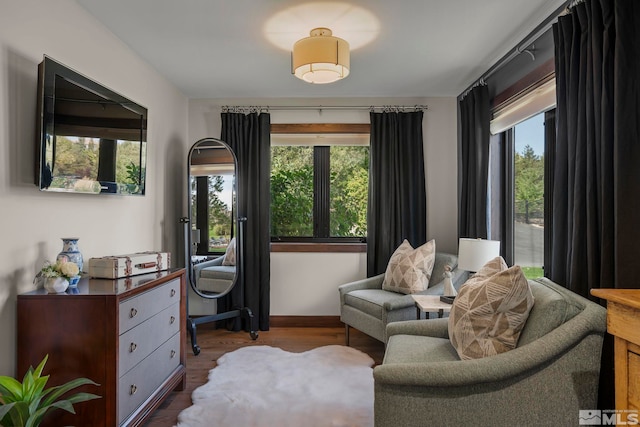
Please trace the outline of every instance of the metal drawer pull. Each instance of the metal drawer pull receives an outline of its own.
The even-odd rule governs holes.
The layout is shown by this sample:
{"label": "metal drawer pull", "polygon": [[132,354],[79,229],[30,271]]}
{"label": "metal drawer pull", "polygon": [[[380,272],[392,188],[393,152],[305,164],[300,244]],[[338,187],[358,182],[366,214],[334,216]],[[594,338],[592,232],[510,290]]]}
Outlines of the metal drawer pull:
{"label": "metal drawer pull", "polygon": [[136,316],[137,314],[137,309],[135,308],[131,308],[130,313],[130,318],[132,318]]}
{"label": "metal drawer pull", "polygon": [[170,357],[173,358],[175,357],[176,353],[176,351],[175,350],[171,350]]}
{"label": "metal drawer pull", "polygon": [[137,344],[133,342],[130,345],[130,350],[129,350],[131,353],[135,351],[137,348]]}
{"label": "metal drawer pull", "polygon": [[173,324],[175,321],[175,316],[171,316],[170,319],[170,324]]}
{"label": "metal drawer pull", "polygon": [[171,297],[175,296],[176,292],[176,291],[175,289],[171,289],[170,295]]}
{"label": "metal drawer pull", "polygon": [[133,383],[130,387],[130,395],[134,395],[137,391],[137,386],[134,384]]}

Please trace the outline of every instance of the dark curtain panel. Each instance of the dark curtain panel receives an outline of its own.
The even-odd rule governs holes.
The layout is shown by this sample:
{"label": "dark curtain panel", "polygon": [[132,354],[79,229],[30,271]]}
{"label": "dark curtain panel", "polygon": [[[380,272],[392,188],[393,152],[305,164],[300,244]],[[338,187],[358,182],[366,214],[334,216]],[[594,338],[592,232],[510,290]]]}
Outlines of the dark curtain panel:
{"label": "dark curtain panel", "polygon": [[[508,242],[507,236],[512,232],[509,226],[508,228],[507,218],[510,218],[507,211],[508,204],[507,175],[508,170],[507,163],[508,156],[507,149],[511,147],[507,140],[507,133],[503,132],[498,134],[490,136],[489,165],[488,171],[489,179],[489,193],[488,197],[489,203],[489,227],[487,238],[493,240],[499,240],[503,242]],[[505,253],[507,249],[505,244],[501,244],[501,255],[507,260]]]}
{"label": "dark curtain panel", "polygon": [[[238,189],[238,216],[247,218],[244,231],[243,259],[244,269],[239,276],[240,286],[235,286],[231,293],[217,301],[223,309],[249,307],[257,319],[259,330],[269,330],[270,288],[270,115],[265,113],[259,114],[221,113],[222,123],[221,139],[233,149],[237,157],[238,169],[236,177]],[[248,331],[248,325],[241,325],[239,319],[234,319],[230,328],[236,330],[243,328]]]}
{"label": "dark curtain panel", "polygon": [[555,153],[552,226],[553,234],[551,265],[546,267],[545,274],[551,279],[584,296],[593,288],[639,288],[635,272],[635,263],[640,254],[638,216],[640,205],[640,60],[638,53],[640,34],[636,27],[640,21],[640,2],[629,0],[591,0],[578,4],[554,26],[557,97],[557,139]]}
{"label": "dark curtain panel", "polygon": [[546,274],[547,266],[552,265],[552,251],[548,249],[552,247],[553,237],[553,212],[554,208],[553,201],[553,193],[554,173],[556,146],[556,108],[545,112],[544,121],[545,149],[544,168],[544,243],[543,265]]}
{"label": "dark curtain panel", "polygon": [[459,185],[458,237],[479,238],[487,238],[487,194],[490,136],[490,114],[489,93],[487,85],[475,86],[459,103],[460,113],[460,127]]}
{"label": "dark curtain panel", "polygon": [[367,246],[367,272],[369,277],[383,273],[386,269],[390,256],[405,238],[416,248],[426,242],[426,199],[422,127],[423,111],[416,112],[395,112],[371,113],[370,150],[370,169]]}

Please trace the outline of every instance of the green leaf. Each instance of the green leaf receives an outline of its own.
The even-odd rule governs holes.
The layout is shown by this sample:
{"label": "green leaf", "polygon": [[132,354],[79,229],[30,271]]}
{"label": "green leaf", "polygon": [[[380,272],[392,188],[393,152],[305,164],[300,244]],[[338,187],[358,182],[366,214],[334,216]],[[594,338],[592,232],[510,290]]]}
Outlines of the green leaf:
{"label": "green leaf", "polygon": [[26,420],[30,417],[28,405],[24,402],[20,401],[15,403],[11,409],[8,414],[10,416],[12,424],[15,426],[21,426],[25,425]]}
{"label": "green leaf", "polygon": [[60,400],[49,406],[52,408],[57,408],[62,409],[75,415],[75,411],[72,404],[69,400]]}
{"label": "green leaf", "polygon": [[88,384],[97,386],[98,384],[86,378],[77,378],[63,385],[53,387],[45,391],[49,395],[43,400],[43,405],[50,405],[65,393],[77,387]]}
{"label": "green leaf", "polygon": [[13,378],[5,376],[0,376],[0,393],[3,397],[8,396],[12,396],[14,397],[22,395],[22,386],[20,382]]}
{"label": "green leaf", "polygon": [[11,402],[11,403],[0,405],[0,421],[4,418],[15,405],[15,402]]}
{"label": "green leaf", "polygon": [[35,377],[40,378],[45,365],[48,359],[48,354],[46,354],[43,359],[37,367],[34,373],[33,373]]}
{"label": "green leaf", "polygon": [[32,413],[30,417],[25,425],[25,427],[34,427],[39,425],[49,409],[51,409],[51,406],[47,406],[49,407],[44,407],[37,410],[36,412]]}
{"label": "green leaf", "polygon": [[95,394],[83,392],[80,392],[68,397],[67,400],[73,404],[74,404],[90,400],[101,398],[101,396]]}

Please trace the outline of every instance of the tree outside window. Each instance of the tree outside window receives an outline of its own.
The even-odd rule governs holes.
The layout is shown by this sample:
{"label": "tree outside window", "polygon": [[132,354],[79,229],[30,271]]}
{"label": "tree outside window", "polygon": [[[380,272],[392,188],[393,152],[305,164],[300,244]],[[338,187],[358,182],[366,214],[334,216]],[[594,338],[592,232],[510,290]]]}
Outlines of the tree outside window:
{"label": "tree outside window", "polygon": [[544,250],[544,128],[544,112],[514,126],[514,258],[514,262],[522,267],[525,274],[528,278],[535,278],[543,276]]}
{"label": "tree outside window", "polygon": [[271,239],[288,241],[305,240],[319,241],[324,240],[335,241],[343,239],[360,240],[366,238],[366,229],[368,186],[369,146],[335,146],[285,145],[272,147],[271,194]]}

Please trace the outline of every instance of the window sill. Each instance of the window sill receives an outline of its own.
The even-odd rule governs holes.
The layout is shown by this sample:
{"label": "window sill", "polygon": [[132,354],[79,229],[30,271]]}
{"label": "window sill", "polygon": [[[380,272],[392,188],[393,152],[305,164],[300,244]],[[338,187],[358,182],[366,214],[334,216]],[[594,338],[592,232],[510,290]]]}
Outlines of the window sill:
{"label": "window sill", "polygon": [[271,243],[271,252],[294,252],[317,253],[363,253],[367,251],[367,243],[296,243],[292,242],[282,243],[278,242],[276,243]]}

